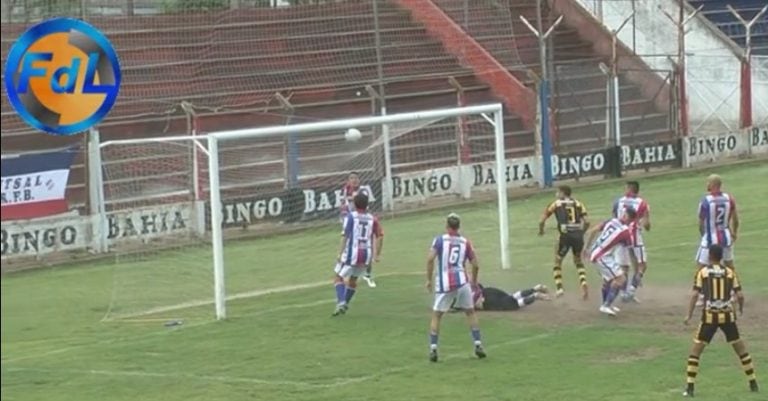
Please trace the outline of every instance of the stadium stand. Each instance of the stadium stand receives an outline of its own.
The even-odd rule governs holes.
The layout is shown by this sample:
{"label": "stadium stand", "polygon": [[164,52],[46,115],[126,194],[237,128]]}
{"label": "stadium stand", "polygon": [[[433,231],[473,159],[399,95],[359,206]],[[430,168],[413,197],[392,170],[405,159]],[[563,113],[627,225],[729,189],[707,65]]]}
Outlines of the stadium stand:
{"label": "stadium stand", "polygon": [[[690,5],[695,8],[702,7],[701,14],[713,23],[724,33],[740,47],[745,48],[746,44],[746,30],[744,26],[732,13],[728,8],[728,4],[737,11],[744,19],[748,21],[755,17],[758,12],[768,4],[763,0],[689,0]],[[763,15],[760,20],[752,28],[752,38],[751,42],[753,55],[768,55],[768,15]]]}

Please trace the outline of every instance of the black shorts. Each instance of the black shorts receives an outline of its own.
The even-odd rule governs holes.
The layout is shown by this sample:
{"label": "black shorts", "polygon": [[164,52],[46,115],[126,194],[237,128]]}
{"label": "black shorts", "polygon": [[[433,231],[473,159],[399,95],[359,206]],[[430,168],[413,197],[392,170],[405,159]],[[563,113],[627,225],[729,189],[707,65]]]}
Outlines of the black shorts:
{"label": "black shorts", "polygon": [[709,344],[716,333],[719,329],[723,332],[728,343],[733,343],[741,339],[736,322],[730,322],[728,323],[723,323],[719,324],[713,323],[701,323],[694,338],[695,342]]}
{"label": "black shorts", "polygon": [[570,233],[560,234],[559,239],[557,244],[556,253],[561,258],[566,256],[570,249],[574,256],[579,256],[583,250],[584,246],[583,232],[579,231]]}

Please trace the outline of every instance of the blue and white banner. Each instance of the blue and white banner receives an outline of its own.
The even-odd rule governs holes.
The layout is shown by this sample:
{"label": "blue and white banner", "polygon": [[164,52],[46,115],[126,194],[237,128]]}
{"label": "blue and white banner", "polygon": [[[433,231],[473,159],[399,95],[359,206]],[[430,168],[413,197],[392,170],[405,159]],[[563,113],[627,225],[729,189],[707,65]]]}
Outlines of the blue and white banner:
{"label": "blue and white banner", "polygon": [[1,162],[2,188],[0,213],[3,221],[8,220],[29,219],[52,215],[68,211],[68,205],[65,195],[71,165],[78,151],[75,147],[61,150],[43,153],[9,156],[4,156]]}

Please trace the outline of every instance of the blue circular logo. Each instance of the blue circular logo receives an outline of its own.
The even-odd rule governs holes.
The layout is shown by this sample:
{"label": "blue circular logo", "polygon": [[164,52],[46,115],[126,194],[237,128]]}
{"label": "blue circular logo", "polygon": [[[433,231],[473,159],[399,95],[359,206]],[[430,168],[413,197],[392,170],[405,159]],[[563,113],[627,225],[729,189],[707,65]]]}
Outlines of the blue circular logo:
{"label": "blue circular logo", "polygon": [[103,119],[113,107],[118,95],[121,78],[121,73],[117,54],[109,41],[98,29],[83,21],[70,18],[53,18],[30,27],[11,47],[5,67],[5,85],[10,103],[25,122],[35,128],[54,135],[71,135],[85,131]]}

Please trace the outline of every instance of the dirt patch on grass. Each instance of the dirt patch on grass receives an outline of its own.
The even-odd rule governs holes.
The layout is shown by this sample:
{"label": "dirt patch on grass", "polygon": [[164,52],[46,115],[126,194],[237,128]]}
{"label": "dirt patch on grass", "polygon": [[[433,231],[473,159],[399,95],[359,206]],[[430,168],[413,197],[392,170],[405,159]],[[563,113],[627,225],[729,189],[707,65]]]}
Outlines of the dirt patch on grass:
{"label": "dirt patch on grass", "polygon": [[[694,318],[689,326],[683,325],[691,288],[687,286],[663,286],[649,285],[639,290],[638,297],[642,303],[625,303],[618,299],[615,305],[622,309],[617,317],[605,316],[598,311],[601,296],[599,288],[592,288],[590,292],[590,300],[582,301],[578,290],[567,292],[563,297],[547,301],[539,301],[518,312],[508,313],[487,313],[491,316],[503,316],[526,322],[547,327],[580,326],[612,321],[621,326],[637,328],[641,332],[679,335],[683,334],[690,335],[698,323],[698,311],[694,314]],[[744,316],[739,319],[740,328],[747,335],[747,339],[768,331],[768,299],[761,299],[748,296]]]}
{"label": "dirt patch on grass", "polygon": [[623,364],[641,361],[651,360],[656,358],[664,353],[662,349],[655,347],[649,347],[630,351],[622,354],[616,354],[609,358],[605,359],[600,358],[600,363],[606,363]]}

